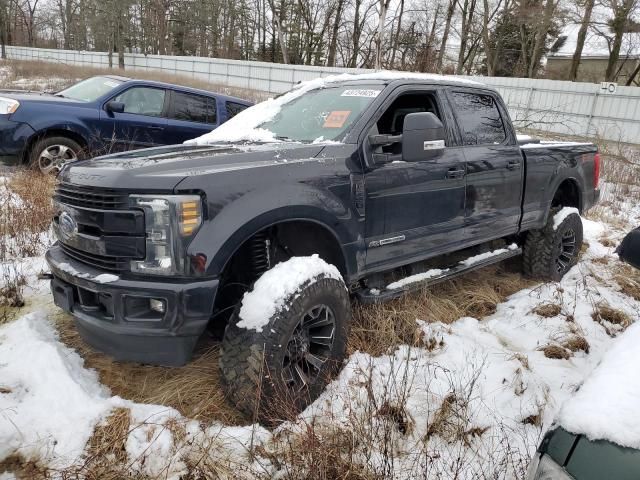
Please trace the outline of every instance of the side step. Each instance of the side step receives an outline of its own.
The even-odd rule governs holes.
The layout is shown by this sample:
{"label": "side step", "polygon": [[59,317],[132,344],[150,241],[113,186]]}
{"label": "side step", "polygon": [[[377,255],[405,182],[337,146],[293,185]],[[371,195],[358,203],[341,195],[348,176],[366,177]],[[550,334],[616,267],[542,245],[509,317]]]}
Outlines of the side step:
{"label": "side step", "polygon": [[423,289],[429,286],[458,277],[472,271],[480,269],[503,261],[510,258],[518,256],[522,254],[522,248],[514,244],[506,249],[501,249],[506,251],[499,253],[489,255],[481,254],[476,257],[486,257],[470,262],[474,257],[460,262],[453,267],[446,269],[436,269],[410,276],[388,285],[384,290],[372,289],[364,289],[357,292],[355,294],[359,301],[365,304],[373,304],[386,302]]}

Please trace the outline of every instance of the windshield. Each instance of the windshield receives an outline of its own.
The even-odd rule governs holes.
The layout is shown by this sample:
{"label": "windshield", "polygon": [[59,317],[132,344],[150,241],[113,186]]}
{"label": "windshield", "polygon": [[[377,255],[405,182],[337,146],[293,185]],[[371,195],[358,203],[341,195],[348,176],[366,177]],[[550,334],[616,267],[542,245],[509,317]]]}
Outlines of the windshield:
{"label": "windshield", "polygon": [[269,130],[277,139],[307,142],[333,140],[338,140],[356,120],[364,110],[380,92],[383,86],[379,85],[370,86],[348,86],[332,87],[312,90],[297,98],[282,105],[280,110],[274,118],[259,125],[260,129]]}
{"label": "windshield", "polygon": [[120,85],[122,81],[106,77],[93,77],[82,81],[68,88],[57,93],[56,95],[66,98],[89,102],[94,101]]}

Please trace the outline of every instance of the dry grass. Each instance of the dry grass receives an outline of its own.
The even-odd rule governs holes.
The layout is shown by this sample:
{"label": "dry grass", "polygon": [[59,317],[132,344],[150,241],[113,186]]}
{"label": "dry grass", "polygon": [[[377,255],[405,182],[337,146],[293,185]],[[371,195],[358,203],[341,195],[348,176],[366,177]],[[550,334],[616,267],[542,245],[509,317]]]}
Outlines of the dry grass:
{"label": "dry grass", "polygon": [[53,212],[51,201],[51,196],[55,180],[51,177],[27,170],[20,170],[8,179],[0,180],[0,204],[4,205],[0,213],[0,237],[5,239],[0,245],[0,261],[39,255],[47,245],[47,240],[42,234],[48,230]]}
{"label": "dry grass", "polygon": [[562,346],[566,349],[571,350],[569,351],[574,352],[582,351],[587,354],[590,352],[590,346],[586,338],[580,335],[573,335],[562,342]]}
{"label": "dry grass", "polygon": [[358,460],[359,443],[358,432],[338,427],[332,428],[322,427],[315,425],[308,425],[300,434],[284,436],[278,449],[271,452],[259,447],[258,453],[269,460],[280,469],[278,477],[288,480],[382,480],[382,476],[375,474]]}
{"label": "dry grass", "polygon": [[[256,102],[266,99],[268,95],[264,92],[212,83],[203,79],[184,75],[177,75],[155,70],[124,70],[87,67],[48,62],[11,60],[4,63],[11,68],[11,73],[4,83],[4,87],[44,90],[59,90],[65,88],[82,79],[98,75],[121,75],[137,79],[143,79],[176,84],[216,92],[241,98]],[[41,79],[37,82],[29,82],[28,79]]]}
{"label": "dry grass", "polygon": [[623,264],[618,267],[618,273],[614,278],[616,282],[619,286],[622,293],[631,297],[640,302],[640,270],[626,264]]}
{"label": "dry grass", "polygon": [[563,308],[559,305],[554,303],[546,303],[536,306],[532,311],[532,312],[542,317],[546,318],[550,318],[555,317],[561,314]]}
{"label": "dry grass", "polygon": [[569,350],[563,346],[555,344],[550,344],[538,349],[544,353],[545,357],[552,359],[567,359],[571,358],[572,354],[570,350]]}
{"label": "dry grass", "polygon": [[592,317],[595,321],[601,324],[607,331],[608,335],[615,335],[616,332],[624,331],[632,322],[629,316],[621,310],[612,307],[603,303],[595,305]]}
{"label": "dry grass", "polygon": [[85,360],[85,365],[96,370],[99,374],[102,383],[111,389],[112,394],[140,403],[167,405],[174,408],[187,417],[205,421],[217,420],[226,424],[242,424],[242,416],[226,402],[220,382],[218,363],[219,352],[217,346],[210,346],[197,352],[191,362],[184,367],[172,368],[143,365],[129,362],[125,363],[117,362],[109,357],[90,348],[80,337],[69,315],[59,312],[56,316],[56,324],[62,341],[68,346],[78,351]]}
{"label": "dry grass", "polygon": [[350,351],[360,350],[375,355],[380,355],[401,344],[405,344],[424,347],[424,340],[416,322],[416,318],[429,322],[440,322],[448,324],[462,317],[471,316],[480,319],[495,312],[498,304],[502,302],[510,295],[524,288],[532,286],[535,282],[525,278],[521,274],[508,271],[502,266],[492,266],[481,270],[427,289],[420,293],[409,295],[394,301],[378,305],[356,305],[354,309],[354,320],[349,341]]}
{"label": "dry grass", "polygon": [[20,264],[14,261],[17,259],[36,256],[43,253],[49,242],[49,238],[46,233],[49,227],[52,215],[52,208],[50,198],[53,186],[53,178],[27,171],[20,171],[8,178],[0,179],[0,203],[3,207],[0,211],[0,286],[0,324],[13,319],[16,313],[15,309],[24,306],[23,290],[26,284],[26,278]]}
{"label": "dry grass", "polygon": [[76,467],[71,467],[64,472],[67,476],[89,480],[119,480],[130,476],[127,470],[128,458],[126,450],[126,443],[130,430],[130,410],[126,408],[117,408],[100,424],[96,425],[92,436],[89,441],[84,454],[84,461]]}
{"label": "dry grass", "polygon": [[[46,480],[50,478],[48,471],[45,467],[43,467],[36,462],[24,459],[21,455],[10,455],[0,462],[0,475],[6,473],[13,474],[17,480]],[[13,478],[10,475],[9,478]]]}

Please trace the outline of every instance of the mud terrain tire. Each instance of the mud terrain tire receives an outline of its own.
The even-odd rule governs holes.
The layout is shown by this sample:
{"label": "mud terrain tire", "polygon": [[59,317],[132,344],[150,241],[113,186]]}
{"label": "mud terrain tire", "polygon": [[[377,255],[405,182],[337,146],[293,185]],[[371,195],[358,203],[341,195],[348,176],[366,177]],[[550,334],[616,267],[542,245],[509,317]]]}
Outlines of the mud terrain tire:
{"label": "mud terrain tire", "polygon": [[[228,398],[239,410],[252,419],[271,424],[293,417],[319,396],[330,379],[340,366],[345,356],[348,331],[351,318],[351,310],[348,292],[343,281],[321,275],[303,283],[294,293],[285,298],[281,308],[274,313],[260,332],[238,326],[240,307],[236,309],[224,333],[220,358],[220,367]],[[331,337],[331,343],[325,337]],[[302,379],[306,376],[306,385]],[[298,375],[299,368],[303,375]]]}
{"label": "mud terrain tire", "polygon": [[554,209],[550,213],[546,226],[541,229],[528,232],[523,249],[523,268],[526,275],[544,280],[559,281],[572,267],[576,265],[583,241],[583,228],[580,216],[575,213],[568,214],[556,229],[554,229],[554,216],[560,210]]}

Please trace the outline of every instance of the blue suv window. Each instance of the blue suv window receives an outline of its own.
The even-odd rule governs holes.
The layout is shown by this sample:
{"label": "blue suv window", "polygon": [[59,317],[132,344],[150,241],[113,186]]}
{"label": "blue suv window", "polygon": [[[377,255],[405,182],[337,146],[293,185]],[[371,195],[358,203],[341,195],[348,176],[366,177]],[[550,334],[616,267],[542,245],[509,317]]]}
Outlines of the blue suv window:
{"label": "blue suv window", "polygon": [[216,103],[215,99],[198,95],[174,91],[172,94],[172,107],[170,111],[169,118],[186,121],[209,124],[216,124]]}
{"label": "blue suv window", "polygon": [[226,101],[226,106],[227,120],[232,118],[239,113],[249,107],[246,105],[241,104],[234,102],[230,102],[229,100],[227,103]]}
{"label": "blue suv window", "polygon": [[125,103],[124,113],[138,114],[150,116],[161,116],[164,108],[166,91],[162,89],[145,87],[132,87],[116,97],[113,101]]}

